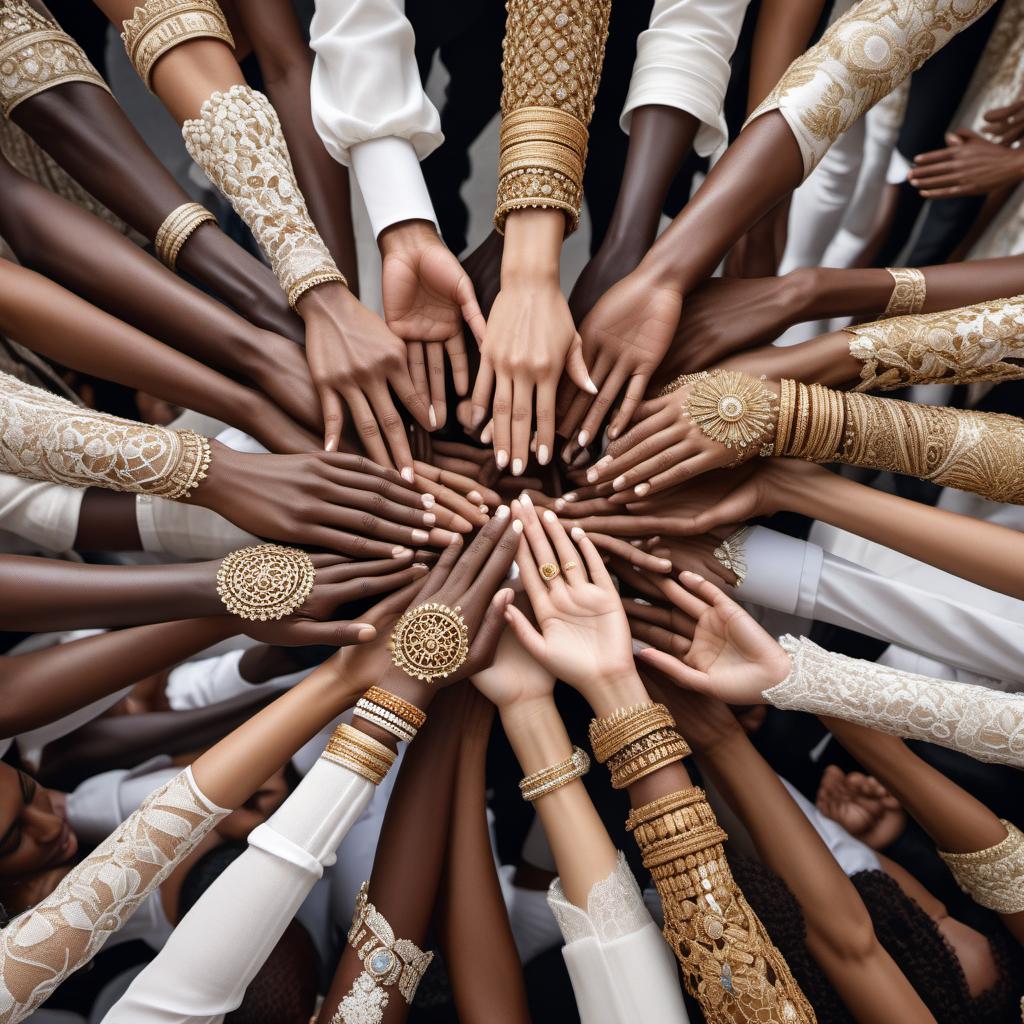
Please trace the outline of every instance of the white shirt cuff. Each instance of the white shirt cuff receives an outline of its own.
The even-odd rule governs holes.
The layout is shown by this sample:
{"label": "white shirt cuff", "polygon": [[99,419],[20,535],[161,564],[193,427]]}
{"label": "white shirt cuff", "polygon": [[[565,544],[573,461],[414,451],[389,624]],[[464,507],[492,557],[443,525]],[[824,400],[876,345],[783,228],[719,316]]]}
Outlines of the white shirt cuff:
{"label": "white shirt cuff", "polygon": [[744,581],[736,590],[742,600],[787,613],[814,619],[814,609],[823,560],[823,552],[820,547],[762,527],[752,527],[743,542],[743,553],[746,561],[747,571]]}
{"label": "white shirt cuff", "polygon": [[370,140],[352,145],[350,150],[352,169],[367,210],[375,238],[388,226],[403,221],[417,219],[432,222],[440,230],[415,149],[409,140],[393,136]]}

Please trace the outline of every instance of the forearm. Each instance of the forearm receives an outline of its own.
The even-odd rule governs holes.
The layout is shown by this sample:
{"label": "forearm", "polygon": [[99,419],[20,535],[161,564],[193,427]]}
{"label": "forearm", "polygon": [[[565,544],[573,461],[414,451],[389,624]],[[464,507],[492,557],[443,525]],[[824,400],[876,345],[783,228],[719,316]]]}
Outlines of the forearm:
{"label": "forearm", "polygon": [[753,111],[775,86],[792,61],[804,52],[822,12],[825,0],[800,0],[795,4],[787,0],[769,0],[760,7],[751,53],[747,113]]}
{"label": "forearm", "polygon": [[558,279],[561,247],[564,233],[564,217],[557,211],[541,209],[514,211],[508,216],[505,226],[505,235],[501,261],[501,278],[503,287],[525,278],[534,280],[538,277]]}
{"label": "forearm", "polygon": [[75,550],[84,552],[107,551],[142,551],[142,543],[136,515],[136,495],[90,487],[86,490],[81,503],[74,545]]}

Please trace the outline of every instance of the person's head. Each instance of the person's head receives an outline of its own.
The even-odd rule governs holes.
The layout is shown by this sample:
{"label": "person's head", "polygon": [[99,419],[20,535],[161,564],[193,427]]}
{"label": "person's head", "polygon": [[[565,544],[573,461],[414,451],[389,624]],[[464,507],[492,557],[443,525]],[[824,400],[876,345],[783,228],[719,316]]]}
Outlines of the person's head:
{"label": "person's head", "polygon": [[67,821],[65,795],[41,786],[27,773],[0,761],[0,885],[4,886],[67,864],[77,854],[78,840]]}

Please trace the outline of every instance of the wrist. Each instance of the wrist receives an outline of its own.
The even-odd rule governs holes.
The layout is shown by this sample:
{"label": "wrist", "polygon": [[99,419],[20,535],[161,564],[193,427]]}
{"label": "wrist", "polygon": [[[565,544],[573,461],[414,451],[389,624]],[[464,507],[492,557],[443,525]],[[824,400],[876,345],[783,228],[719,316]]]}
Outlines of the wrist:
{"label": "wrist", "polygon": [[546,697],[514,702],[499,709],[503,727],[516,755],[524,775],[528,775],[566,760],[572,753],[572,745],[552,697]]}
{"label": "wrist", "polygon": [[639,276],[648,288],[663,291],[672,291],[683,297],[699,283],[699,279],[691,280],[689,275],[680,266],[678,259],[673,259],[666,245],[659,240],[647,251],[632,274]]}
{"label": "wrist", "polygon": [[558,284],[560,253],[565,227],[565,217],[559,210],[533,209],[511,212],[506,221],[501,267],[501,287],[516,283],[534,284],[547,281]]}
{"label": "wrist", "polygon": [[583,693],[596,717],[600,718],[608,716],[618,709],[638,704],[647,703],[651,700],[635,667],[631,667],[601,675]]}
{"label": "wrist", "polygon": [[378,246],[382,256],[386,256],[390,253],[420,249],[440,241],[435,225],[430,220],[410,219],[391,224],[378,235]]}
{"label": "wrist", "polygon": [[352,303],[358,303],[358,299],[347,287],[339,281],[328,281],[311,288],[300,296],[295,306],[296,312],[305,322],[311,317],[343,309]]}

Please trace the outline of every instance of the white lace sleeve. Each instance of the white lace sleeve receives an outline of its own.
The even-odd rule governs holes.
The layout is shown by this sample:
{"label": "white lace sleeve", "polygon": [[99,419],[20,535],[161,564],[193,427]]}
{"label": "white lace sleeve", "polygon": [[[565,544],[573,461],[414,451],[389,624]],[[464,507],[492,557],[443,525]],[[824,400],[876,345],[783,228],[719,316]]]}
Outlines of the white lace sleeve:
{"label": "white lace sleeve", "polygon": [[196,784],[188,768],[151,795],[146,801],[85,860],[73,868],[46,899],[13,920],[0,936],[0,1024],[18,1024],[40,1005],[68,976],[90,961],[105,943],[229,811],[209,803]]}
{"label": "white lace sleeve", "polygon": [[185,497],[205,478],[211,457],[208,439],[190,430],[173,430],[124,419],[83,408],[40,388],[33,387],[8,374],[0,373],[0,471],[25,478],[83,487],[92,486],[177,499]]}
{"label": "white lace sleeve", "polygon": [[824,650],[805,638],[798,639],[788,635],[779,640],[792,659],[792,671],[785,680],[764,692],[763,699],[777,707],[836,717],[905,738],[926,741],[957,750],[984,761],[1024,767],[1024,695],[999,692],[982,687],[931,678],[848,657]]}

